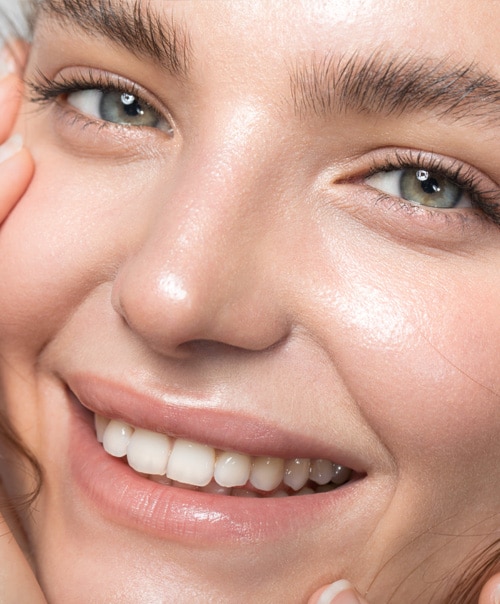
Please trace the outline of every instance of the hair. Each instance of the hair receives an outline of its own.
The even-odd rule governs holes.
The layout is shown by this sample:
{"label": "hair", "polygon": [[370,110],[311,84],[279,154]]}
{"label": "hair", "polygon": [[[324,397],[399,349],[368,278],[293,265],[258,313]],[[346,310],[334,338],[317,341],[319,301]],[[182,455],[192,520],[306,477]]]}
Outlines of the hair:
{"label": "hair", "polygon": [[500,537],[475,556],[468,560],[468,569],[454,586],[445,599],[443,604],[477,604],[481,590],[485,583],[496,574],[500,572]]}
{"label": "hair", "polygon": [[[481,590],[485,584],[491,577],[500,572],[500,537],[468,561],[468,567],[443,600],[441,604],[477,604]],[[27,448],[6,417],[0,411],[0,441],[5,448],[11,451],[19,458],[27,462],[33,476],[34,484],[32,490],[25,494],[5,502],[0,501],[0,511],[3,506],[8,506],[17,511],[26,508],[31,508],[36,500],[42,488],[43,471],[40,464],[36,458]],[[27,40],[31,39],[39,8],[44,0],[25,0],[22,9],[22,20],[21,25],[9,18],[0,10],[0,39],[8,40],[15,37]]]}
{"label": "hair", "polygon": [[[0,441],[2,444],[2,449],[10,450],[19,457],[27,462],[33,476],[34,484],[31,491],[13,499],[6,501],[0,501],[0,509],[5,506],[9,507],[18,512],[22,509],[29,509],[34,503],[40,492],[42,484],[42,469],[39,462],[23,443],[21,439],[17,434],[6,417],[2,413],[0,416]],[[3,454],[2,457],[7,457]]]}

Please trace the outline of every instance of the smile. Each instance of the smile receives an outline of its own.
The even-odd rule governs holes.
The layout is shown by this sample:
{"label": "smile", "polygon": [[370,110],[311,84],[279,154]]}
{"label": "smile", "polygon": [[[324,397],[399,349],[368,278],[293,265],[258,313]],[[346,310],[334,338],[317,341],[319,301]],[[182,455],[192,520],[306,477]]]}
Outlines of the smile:
{"label": "smile", "polygon": [[166,485],[202,491],[207,493],[245,497],[283,497],[321,493],[333,490],[349,481],[353,473],[350,469],[326,459],[310,459],[304,458],[286,459],[268,456],[252,456],[234,451],[223,450],[182,438],[176,438],[141,428],[136,428],[122,420],[109,420],[95,413],[94,418],[97,438],[108,454],[118,458],[124,458],[132,469],[153,481]]}

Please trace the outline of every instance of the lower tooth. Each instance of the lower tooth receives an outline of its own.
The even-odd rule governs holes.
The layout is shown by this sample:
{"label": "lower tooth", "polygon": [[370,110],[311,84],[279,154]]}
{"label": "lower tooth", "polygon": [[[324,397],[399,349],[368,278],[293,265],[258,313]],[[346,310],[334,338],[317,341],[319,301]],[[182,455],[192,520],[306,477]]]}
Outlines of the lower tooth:
{"label": "lower tooth", "polygon": [[282,490],[279,490],[272,495],[273,498],[278,498],[287,497],[289,496],[288,493]]}
{"label": "lower tooth", "polygon": [[212,494],[225,495],[231,495],[231,488],[227,487],[223,487],[213,481],[200,489],[203,492]]}
{"label": "lower tooth", "polygon": [[197,491],[198,487],[191,484],[187,484],[182,482],[176,481],[172,481],[171,486],[187,490]]}
{"label": "lower tooth", "polygon": [[308,487],[304,487],[304,488],[297,492],[296,494],[299,495],[307,495],[314,494],[315,492],[314,490]]}
{"label": "lower tooth", "polygon": [[150,480],[159,484],[167,486],[171,486],[172,484],[172,480],[168,479],[166,476],[152,475],[149,478]]}

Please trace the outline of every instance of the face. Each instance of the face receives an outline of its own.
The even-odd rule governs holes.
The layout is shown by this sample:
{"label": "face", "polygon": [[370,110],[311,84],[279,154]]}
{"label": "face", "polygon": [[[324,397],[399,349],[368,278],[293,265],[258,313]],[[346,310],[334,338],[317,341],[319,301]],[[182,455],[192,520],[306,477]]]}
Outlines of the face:
{"label": "face", "polygon": [[[321,584],[342,577],[354,581],[374,602],[439,601],[473,551],[495,539],[499,499],[500,212],[498,23],[500,6],[492,2],[414,4],[397,1],[187,1],[115,2],[108,26],[93,2],[51,1],[40,12],[26,76],[30,86],[19,123],[37,163],[35,180],[0,232],[0,372],[4,410],[46,471],[40,498],[25,524],[39,577],[51,601],[162,602],[303,602]],[[26,491],[30,480],[19,464],[2,469],[11,495]],[[133,10],[142,18],[131,30]]]}

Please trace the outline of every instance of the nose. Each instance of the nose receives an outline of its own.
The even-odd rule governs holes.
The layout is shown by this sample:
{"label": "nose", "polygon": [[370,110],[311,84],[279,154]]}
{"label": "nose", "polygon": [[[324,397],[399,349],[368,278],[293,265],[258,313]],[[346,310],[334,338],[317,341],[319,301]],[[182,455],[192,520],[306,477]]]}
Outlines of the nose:
{"label": "nose", "polygon": [[257,179],[253,168],[251,178],[241,159],[238,167],[232,162],[229,176],[209,166],[201,167],[198,158],[196,171],[187,165],[168,192],[162,195],[161,206],[140,245],[122,264],[113,284],[112,303],[122,320],[151,348],[164,355],[174,356],[186,351],[189,344],[206,342],[253,351],[267,350],[288,335],[289,323],[276,277],[279,269],[269,211],[265,211],[266,192],[254,183],[266,183],[266,174]]}

